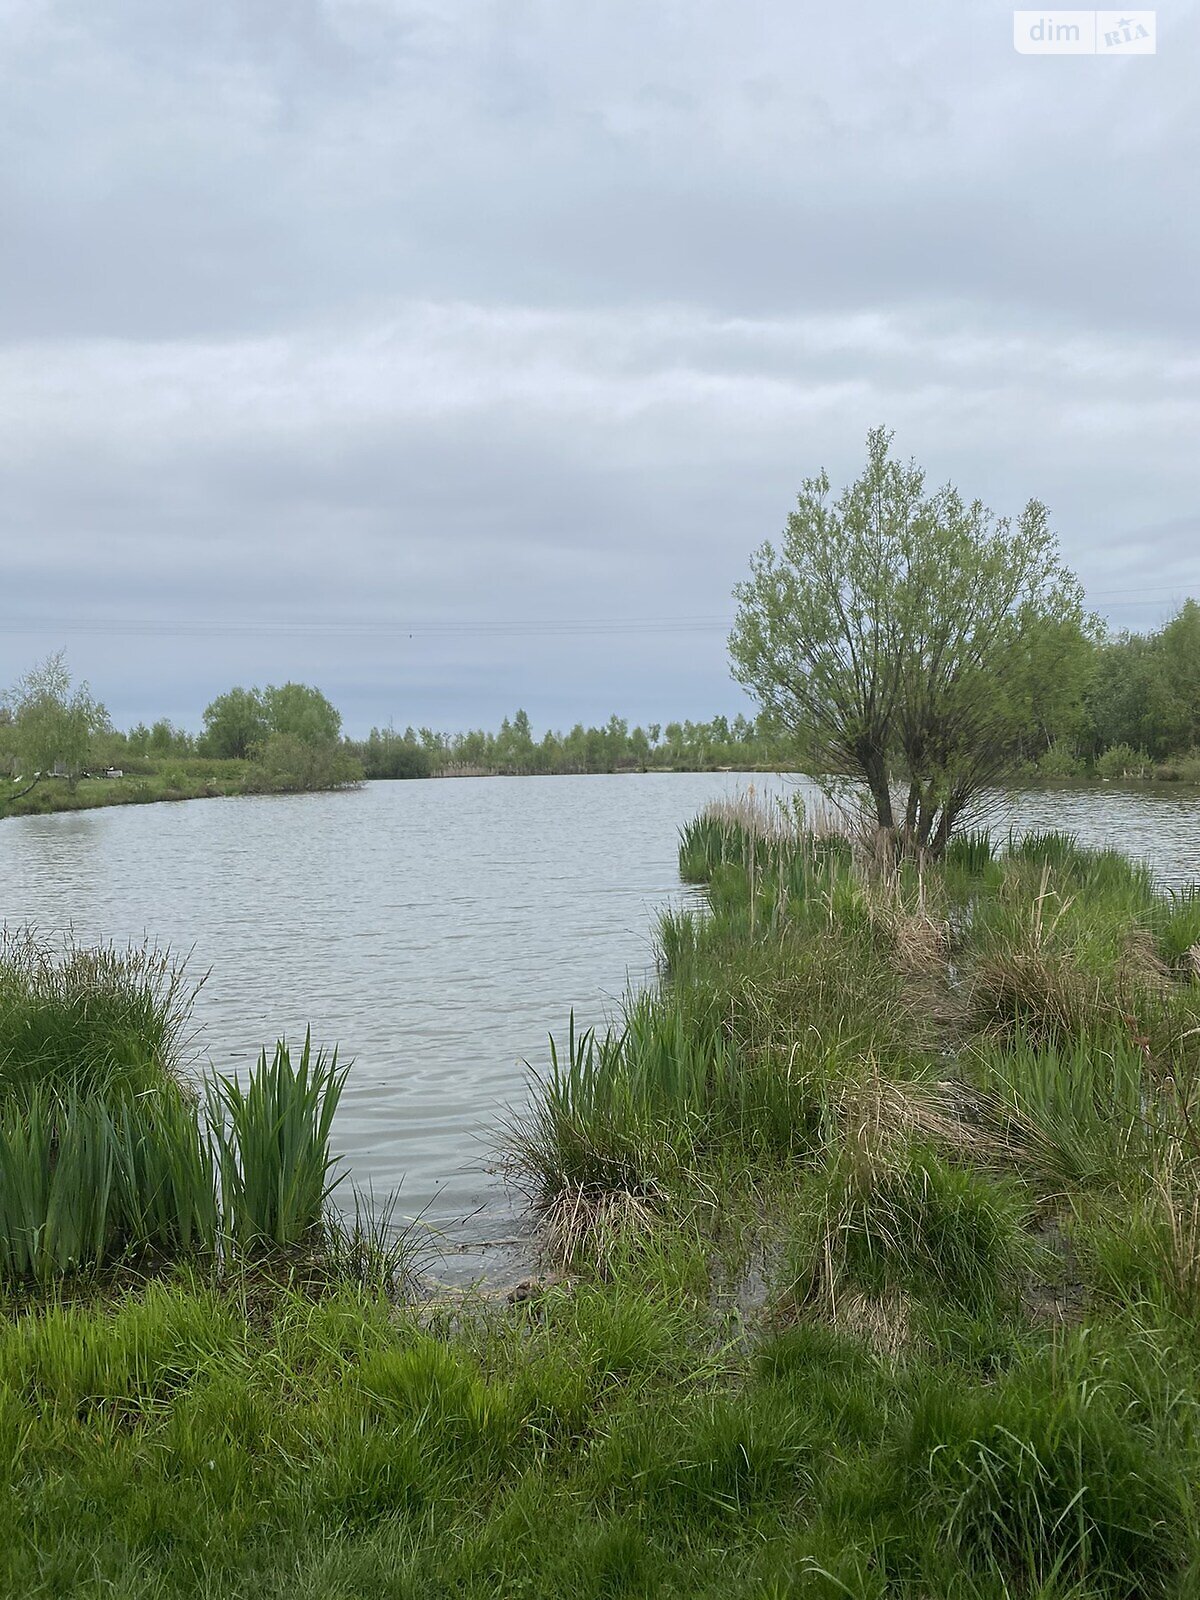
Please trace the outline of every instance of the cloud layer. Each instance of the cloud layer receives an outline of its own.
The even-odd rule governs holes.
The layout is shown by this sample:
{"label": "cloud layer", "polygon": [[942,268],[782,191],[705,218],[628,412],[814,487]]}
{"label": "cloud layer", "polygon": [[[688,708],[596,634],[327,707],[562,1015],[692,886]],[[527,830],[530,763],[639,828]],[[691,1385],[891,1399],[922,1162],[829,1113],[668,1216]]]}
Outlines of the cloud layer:
{"label": "cloud layer", "polygon": [[801,477],[825,464],[836,481],[856,470],[866,428],[884,421],[931,472],[1009,512],[1034,493],[1051,505],[1067,556],[1116,624],[1145,625],[1200,583],[1200,520],[1193,452],[1200,412],[1195,184],[1200,138],[1189,85],[1200,36],[1195,6],[1162,13],[1156,58],[1025,58],[1012,52],[1009,14],[989,5],[932,5],[916,19],[873,1],[814,13],[780,4],[399,4],[358,0],[83,4],[0,0],[4,164],[0,174],[0,463],[6,487],[0,681],[61,644],[122,722],[163,712],[193,725],[208,698],[232,682],[305,677],[328,689],[356,731],[381,721],[475,724],[524,704],[539,724],[608,715],[701,715],[741,703],[725,669],[723,630],[751,548],[779,531]]}

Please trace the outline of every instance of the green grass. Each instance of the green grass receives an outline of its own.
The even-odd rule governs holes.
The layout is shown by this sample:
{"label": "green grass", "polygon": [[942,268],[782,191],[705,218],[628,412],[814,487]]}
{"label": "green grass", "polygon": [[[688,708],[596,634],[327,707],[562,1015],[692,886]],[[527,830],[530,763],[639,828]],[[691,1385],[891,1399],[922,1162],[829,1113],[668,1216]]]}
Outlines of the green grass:
{"label": "green grass", "polygon": [[323,760],[302,749],[290,751],[290,759],[265,761],[189,756],[130,758],[121,778],[82,777],[72,784],[61,778],[46,778],[30,791],[11,798],[0,795],[0,818],[44,815],[120,806],[255,794],[290,793],[350,786],[361,780],[361,769],[355,760]]}
{"label": "green grass", "polygon": [[162,760],[139,760],[120,778],[86,777],[71,785],[64,779],[46,779],[26,794],[0,803],[0,817],[43,815],[116,806],[227,796],[248,792],[247,783],[252,777],[252,763],[243,761],[191,758],[169,758]]}
{"label": "green grass", "polygon": [[39,1089],[85,1095],[120,1093],[136,1095],[183,1082],[188,1051],[191,1007],[199,987],[168,953],[147,945],[125,949],[82,945],[71,937],[57,944],[29,930],[17,930],[0,937],[0,1100],[27,1095]]}
{"label": "green grass", "polygon": [[[1200,990],[1187,960],[1194,896],[1163,895],[1143,868],[1055,833],[1008,843],[968,836],[943,867],[895,871],[795,817],[771,822],[745,807],[708,818],[680,842],[689,872],[708,886],[709,910],[673,913],[660,927],[662,981],[606,1030],[569,1026],[508,1135],[509,1156],[542,1224],[541,1245],[559,1273],[517,1304],[484,1292],[420,1298],[403,1246],[387,1260],[386,1226],[365,1216],[333,1237],[328,1131],[343,1070],[311,1049],[263,1056],[252,1083],[216,1083],[202,1102],[164,1098],[201,1138],[187,1177],[145,1133],[142,1098],[55,1070],[5,1099],[0,1137],[44,1144],[0,1166],[62,1183],[43,1264],[14,1272],[0,1338],[0,1594],[147,1597],[579,1596],[943,1600],[1189,1600],[1200,1560],[1200,1345]],[[111,1233],[110,1271],[66,1272],[96,1236],[99,1197],[130,1192],[143,1208]],[[132,1278],[123,1233],[164,1244]]]}

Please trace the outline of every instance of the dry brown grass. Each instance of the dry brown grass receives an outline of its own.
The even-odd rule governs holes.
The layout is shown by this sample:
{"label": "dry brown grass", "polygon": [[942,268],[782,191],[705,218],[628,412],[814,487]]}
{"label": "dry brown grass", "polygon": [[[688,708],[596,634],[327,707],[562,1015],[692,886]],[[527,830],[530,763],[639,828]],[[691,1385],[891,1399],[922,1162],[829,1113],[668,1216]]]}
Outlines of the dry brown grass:
{"label": "dry brown grass", "polygon": [[881,1296],[870,1296],[851,1289],[837,1296],[831,1282],[826,1316],[835,1328],[866,1343],[880,1356],[893,1362],[898,1360],[910,1343],[911,1307],[909,1297],[898,1289]]}
{"label": "dry brown grass", "polygon": [[873,1062],[862,1076],[846,1084],[830,1104],[841,1146],[865,1175],[889,1165],[915,1144],[929,1145],[952,1160],[994,1171],[1013,1171],[1037,1166],[1039,1141],[1035,1130],[998,1099],[959,1080],[896,1081],[883,1076]]}
{"label": "dry brown grass", "polygon": [[702,818],[725,828],[743,830],[750,838],[773,844],[795,844],[802,838],[822,839],[853,837],[853,820],[826,802],[802,804],[797,796],[790,803],[785,798],[759,793],[752,784],[747,790],[710,802],[701,813]]}
{"label": "dry brown grass", "polygon": [[538,1243],[541,1254],[563,1272],[583,1267],[602,1276],[608,1276],[617,1257],[626,1255],[630,1247],[647,1238],[662,1219],[661,1207],[651,1198],[625,1190],[606,1191],[578,1184],[563,1186],[539,1217]]}

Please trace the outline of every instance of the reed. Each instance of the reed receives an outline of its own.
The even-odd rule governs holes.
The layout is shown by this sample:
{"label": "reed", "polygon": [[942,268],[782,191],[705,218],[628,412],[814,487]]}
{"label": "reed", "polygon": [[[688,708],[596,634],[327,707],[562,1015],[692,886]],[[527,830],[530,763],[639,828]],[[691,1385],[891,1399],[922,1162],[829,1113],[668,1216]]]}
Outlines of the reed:
{"label": "reed", "polygon": [[179,1093],[171,1080],[139,1095],[82,1093],[73,1083],[55,1090],[38,1085],[7,1097],[0,1108],[0,1283],[48,1282],[57,1277],[123,1265],[236,1259],[309,1244],[344,1274],[357,1266],[390,1281],[405,1281],[413,1240],[404,1230],[385,1240],[386,1205],[374,1222],[343,1223],[327,1205],[339,1179],[328,1140],[345,1073],[334,1056],[313,1052],[308,1038],[296,1064],[283,1040],[261,1059],[244,1087],[226,1077],[211,1081],[202,1102]]}
{"label": "reed", "polygon": [[979,1085],[1034,1133],[1040,1157],[1060,1184],[1087,1185],[1117,1181],[1133,1166],[1148,1167],[1167,1139],[1176,1114],[1175,1103],[1155,1083],[1142,1048],[1127,1036],[1068,1038],[1057,1044],[1020,1031],[1002,1048],[990,1041],[975,1048],[970,1059]]}
{"label": "reed", "polygon": [[1200,885],[1193,884],[1168,891],[1166,898],[1159,901],[1153,927],[1164,961],[1193,980],[1200,980]]}
{"label": "reed", "polygon": [[263,1050],[257,1068],[244,1087],[231,1076],[218,1076],[208,1084],[208,1119],[219,1172],[223,1227],[239,1249],[292,1248],[311,1240],[321,1220],[326,1202],[341,1179],[330,1151],[330,1133],[347,1070],[338,1066],[337,1053],[314,1052],[308,1032],[296,1064],[285,1041],[278,1041],[271,1057]]}
{"label": "reed", "polygon": [[995,854],[990,830],[981,828],[962,832],[951,840],[945,855],[945,862],[948,868],[958,869],[976,877],[982,876],[995,858]]}

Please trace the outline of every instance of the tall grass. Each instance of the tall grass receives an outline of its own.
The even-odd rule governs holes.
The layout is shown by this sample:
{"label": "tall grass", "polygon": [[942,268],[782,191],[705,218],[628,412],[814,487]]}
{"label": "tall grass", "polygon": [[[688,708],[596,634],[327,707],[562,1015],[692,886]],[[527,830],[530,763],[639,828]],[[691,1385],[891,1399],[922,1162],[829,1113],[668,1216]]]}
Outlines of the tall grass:
{"label": "tall grass", "polygon": [[980,1085],[1034,1132],[1040,1154],[1063,1184],[1085,1184],[1115,1180],[1133,1163],[1147,1166],[1162,1146],[1175,1109],[1169,1098],[1161,1095],[1148,1069],[1144,1050],[1128,1038],[1077,1038],[1059,1043],[1045,1042],[1019,1032],[1004,1048],[991,1041],[978,1046],[971,1057]]}
{"label": "tall grass", "polygon": [[245,1088],[232,1077],[218,1076],[208,1087],[209,1124],[219,1170],[225,1232],[239,1248],[294,1247],[309,1238],[321,1219],[326,1202],[340,1178],[334,1175],[335,1162],[330,1151],[330,1133],[347,1070],[338,1066],[337,1053],[313,1052],[308,1032],[296,1064],[285,1041],[278,1042],[270,1058],[264,1050]]}
{"label": "tall grass", "polygon": [[326,1206],[336,1180],[328,1141],[344,1073],[333,1060],[306,1048],[295,1068],[282,1041],[270,1058],[264,1055],[245,1087],[219,1078],[201,1105],[164,1092],[107,1100],[69,1088],[56,1094],[38,1087],[22,1098],[10,1098],[0,1110],[0,1281],[15,1284],[119,1265],[236,1257],[318,1241],[347,1257],[381,1257],[362,1225],[350,1231],[336,1225]]}
{"label": "tall grass", "polygon": [[169,1259],[214,1251],[219,1227],[214,1160],[206,1130],[199,1124],[194,1108],[170,1096],[109,1105],[71,1090],[57,1097],[37,1089],[24,1104],[10,1104],[0,1118],[0,1280],[48,1282],[53,1276],[156,1254]]}
{"label": "tall grass", "polygon": [[956,868],[975,876],[981,876],[993,862],[995,855],[990,829],[980,828],[961,833],[952,838],[945,854],[945,862],[948,867]]}
{"label": "tall grass", "polygon": [[784,1157],[810,1145],[821,1104],[808,1058],[761,1066],[719,1030],[699,1030],[681,1008],[644,996],[627,1008],[623,1029],[602,1034],[569,1028],[564,1052],[551,1040],[551,1074],[531,1113],[518,1121],[520,1165],[543,1193],[563,1176],[579,1182],[653,1184],[682,1165],[693,1165],[719,1149],[753,1150],[757,1158]]}
{"label": "tall grass", "polygon": [[[1023,1226],[1029,1207],[1018,1189],[945,1159],[927,1146],[872,1151],[868,1160],[851,1147],[833,1153],[829,1169],[810,1191],[790,1256],[792,1279],[787,1298],[799,1305],[814,1303],[836,1319],[841,1302],[855,1292],[885,1301],[888,1296],[920,1294],[978,1309],[991,1306],[1003,1294],[1013,1294],[1014,1269],[1028,1253],[1023,1241]],[[903,1315],[902,1303],[893,1300],[894,1315]]]}
{"label": "tall grass", "polygon": [[71,1089],[81,1094],[141,1093],[162,1088],[167,1080],[182,1084],[193,1000],[204,980],[194,984],[169,952],[147,945],[128,947],[82,945],[70,936],[59,945],[27,929],[0,934],[0,1098],[28,1093],[39,1087],[55,1091]]}
{"label": "tall grass", "polygon": [[1165,900],[1159,902],[1153,926],[1164,959],[1189,977],[1200,980],[1200,885],[1192,884],[1179,889],[1170,889]]}

